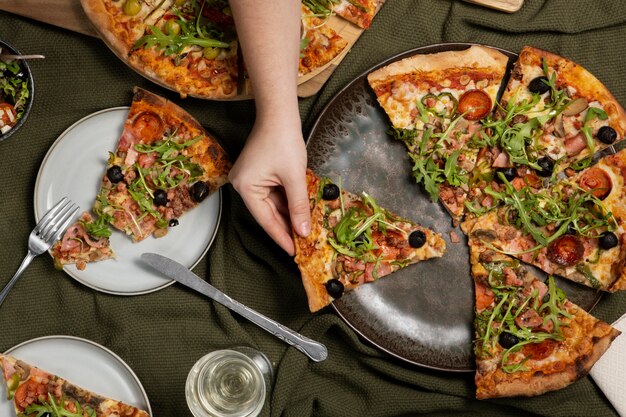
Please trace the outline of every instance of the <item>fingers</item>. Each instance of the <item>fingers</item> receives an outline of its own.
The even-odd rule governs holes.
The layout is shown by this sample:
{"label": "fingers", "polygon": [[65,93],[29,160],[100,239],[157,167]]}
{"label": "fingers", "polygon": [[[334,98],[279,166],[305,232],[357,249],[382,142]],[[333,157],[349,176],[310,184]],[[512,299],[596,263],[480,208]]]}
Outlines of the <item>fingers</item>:
{"label": "fingers", "polygon": [[291,256],[295,255],[295,247],[290,233],[291,229],[285,217],[281,213],[280,207],[285,206],[284,197],[276,190],[272,190],[265,198],[261,199],[246,193],[240,193],[243,199],[250,212],[257,222],[276,243]]}
{"label": "fingers", "polygon": [[309,201],[306,182],[306,175],[304,171],[302,173],[292,176],[286,181],[284,185],[288,203],[289,212],[291,223],[294,229],[300,236],[304,237],[308,236],[311,230],[311,221]]}

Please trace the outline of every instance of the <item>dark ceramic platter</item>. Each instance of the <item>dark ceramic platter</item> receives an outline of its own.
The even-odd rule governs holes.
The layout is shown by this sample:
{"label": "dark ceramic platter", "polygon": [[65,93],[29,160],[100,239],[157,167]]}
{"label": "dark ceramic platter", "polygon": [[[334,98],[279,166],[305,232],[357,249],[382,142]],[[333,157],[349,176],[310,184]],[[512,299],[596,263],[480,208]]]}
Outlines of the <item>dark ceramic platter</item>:
{"label": "dark ceramic platter", "polygon": [[[333,303],[334,309],[356,332],[383,351],[414,364],[434,369],[462,372],[475,370],[472,348],[474,294],[469,265],[469,253],[465,237],[458,227],[453,227],[449,215],[439,203],[433,203],[421,187],[416,184],[410,174],[410,162],[403,143],[391,139],[387,134],[388,118],[378,103],[367,82],[366,76],[373,70],[410,55],[464,49],[472,45],[467,43],[433,45],[410,50],[381,63],[355,79],[335,96],[317,119],[308,140],[309,167],[318,174],[336,180],[340,177],[344,188],[357,193],[367,190],[383,207],[441,233],[446,241],[448,251],[443,257],[416,264],[395,273],[392,278],[385,278],[352,291]],[[601,297],[599,293],[586,287],[557,278],[557,283],[568,295],[573,302],[589,311]],[[451,230],[461,238],[461,243],[450,243]],[[501,49],[513,63],[518,55]]]}

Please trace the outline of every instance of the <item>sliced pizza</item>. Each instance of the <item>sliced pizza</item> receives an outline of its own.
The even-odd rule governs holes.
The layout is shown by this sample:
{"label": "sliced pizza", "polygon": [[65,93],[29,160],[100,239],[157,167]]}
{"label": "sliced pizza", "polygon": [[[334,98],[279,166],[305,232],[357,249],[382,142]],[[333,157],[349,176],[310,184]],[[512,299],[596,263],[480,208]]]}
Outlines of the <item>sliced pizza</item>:
{"label": "sliced pizza", "polygon": [[532,47],[527,46],[522,49],[511,73],[510,79],[501,99],[500,108],[493,119],[485,124],[491,129],[492,137],[501,153],[496,156],[499,160],[495,167],[527,166],[533,168],[541,176],[550,176],[554,171],[559,172],[567,168],[579,170],[590,165],[593,155],[598,151],[622,139],[626,131],[626,112],[604,85],[585,68],[564,57]]}
{"label": "sliced pizza", "polygon": [[521,265],[519,261],[490,249],[480,240],[480,228],[469,239],[471,269],[475,290],[474,349],[476,364],[475,382],[477,399],[517,396],[533,396],[563,388],[586,375],[620,332],[608,324],[595,318],[578,306],[568,300],[564,292],[556,286],[552,276],[544,283]]}
{"label": "sliced pizza", "polygon": [[333,13],[364,29],[369,28],[374,17],[386,0],[303,0],[302,3],[319,15],[328,17]]}
{"label": "sliced pizza", "polygon": [[97,216],[106,217],[112,226],[125,232],[135,241],[140,241],[149,236],[159,237],[165,235],[170,227],[178,225],[181,216],[195,207],[209,195],[226,183],[231,164],[227,155],[218,142],[186,111],[170,101],[140,88],[135,88],[133,99],[121,137],[114,152],[110,153],[106,171],[102,179],[100,190],[93,209]]}
{"label": "sliced pizza", "polygon": [[555,274],[594,288],[612,292],[626,288],[626,233],[623,227],[624,205],[622,167],[624,154],[620,153],[602,163],[582,171],[579,175],[563,180],[551,188],[539,190],[529,187],[517,189],[500,173],[504,185],[496,190],[488,186],[487,192],[494,200],[498,208],[471,220],[463,227],[464,231],[479,234],[482,241],[492,249],[512,256],[538,267],[549,274]]}
{"label": "sliced pizza", "polygon": [[435,257],[441,257],[445,251],[445,242],[439,234],[408,220],[399,217],[378,205],[372,197],[365,193],[359,196],[344,190],[327,178],[319,178],[309,169],[307,175],[307,185],[311,208],[312,230],[309,236],[301,237],[294,232],[296,252],[295,260],[299,267],[311,311],[315,312],[342,296],[344,292],[392,273],[411,264]]}
{"label": "sliced pizza", "polygon": [[327,24],[327,20],[324,20],[316,15],[304,5],[301,5],[302,13],[302,27],[301,42],[299,64],[299,77],[322,67],[330,62],[342,52],[347,47],[347,41],[340,36]]}
{"label": "sliced pizza", "polygon": [[137,40],[143,36],[147,26],[153,24],[159,20],[168,8],[172,6],[175,0],[130,0],[126,1],[104,0],[81,0],[82,5],[85,12],[108,45],[115,51],[123,56],[127,55]]}
{"label": "sliced pizza", "polygon": [[215,99],[227,99],[237,95],[238,62],[238,44],[234,24],[227,1],[200,2],[193,0],[130,0],[124,1],[102,0],[81,0],[84,10],[104,40],[114,52],[134,69],[158,84],[174,89],[183,97],[190,96]]}
{"label": "sliced pizza", "polygon": [[77,222],[69,226],[60,240],[55,243],[51,249],[52,256],[57,268],[62,269],[64,265],[73,264],[80,270],[84,270],[87,263],[115,258],[115,254],[110,246],[109,238],[112,233],[107,224],[106,217],[102,217],[95,220],[89,212],[83,212]]}
{"label": "sliced pizza", "polygon": [[131,417],[150,417],[147,412],[136,407],[92,392],[76,385],[58,376],[43,370],[10,356],[0,354],[0,363],[3,373],[3,379],[7,388],[7,398],[12,401],[17,416],[69,416],[112,417],[126,416]]}
{"label": "sliced pizza", "polygon": [[406,144],[413,164],[413,174],[417,182],[422,183],[434,202],[440,199],[455,221],[459,221],[464,212],[464,204],[479,150],[480,145],[476,143],[482,126],[481,121],[490,114],[495,104],[508,61],[507,56],[495,49],[482,46],[472,46],[465,50],[415,55],[393,63],[374,71],[368,75],[368,81],[376,96],[378,101],[389,117],[393,136]]}

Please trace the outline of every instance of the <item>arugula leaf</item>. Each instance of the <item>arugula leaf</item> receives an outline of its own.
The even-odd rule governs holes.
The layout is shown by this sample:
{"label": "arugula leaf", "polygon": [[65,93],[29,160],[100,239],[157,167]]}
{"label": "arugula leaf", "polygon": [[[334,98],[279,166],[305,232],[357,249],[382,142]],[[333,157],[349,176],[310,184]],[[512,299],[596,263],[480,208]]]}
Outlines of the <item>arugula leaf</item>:
{"label": "arugula leaf", "polygon": [[73,404],[76,410],[76,412],[69,411],[65,406],[66,402],[63,396],[57,404],[54,396],[50,393],[47,394],[48,400],[37,404],[34,403],[29,405],[24,411],[25,415],[33,417],[43,417],[47,415],[51,417],[85,417],[85,413],[89,417],[97,417],[96,411],[87,405],[83,408],[77,400]]}

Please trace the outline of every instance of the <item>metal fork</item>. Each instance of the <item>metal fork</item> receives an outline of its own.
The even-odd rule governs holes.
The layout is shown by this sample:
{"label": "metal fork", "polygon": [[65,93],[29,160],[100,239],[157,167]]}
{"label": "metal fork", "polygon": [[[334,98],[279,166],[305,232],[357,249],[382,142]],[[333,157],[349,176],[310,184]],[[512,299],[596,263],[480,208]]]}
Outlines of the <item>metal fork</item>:
{"label": "metal fork", "polygon": [[29,236],[28,243],[28,252],[15,274],[0,293],[0,306],[19,277],[34,258],[48,250],[61,236],[64,231],[71,223],[74,217],[79,210],[78,206],[64,197],[42,217]]}

